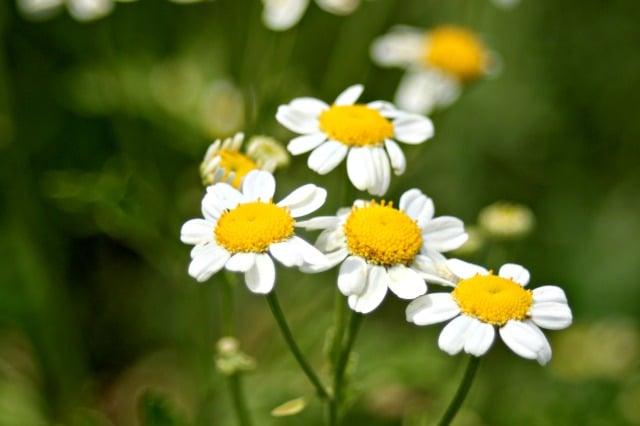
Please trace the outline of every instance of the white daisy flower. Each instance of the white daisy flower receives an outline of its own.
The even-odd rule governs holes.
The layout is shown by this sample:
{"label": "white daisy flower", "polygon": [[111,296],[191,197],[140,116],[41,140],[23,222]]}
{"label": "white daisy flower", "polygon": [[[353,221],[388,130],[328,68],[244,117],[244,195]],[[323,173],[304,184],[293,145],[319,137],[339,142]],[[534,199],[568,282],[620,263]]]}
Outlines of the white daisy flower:
{"label": "white daisy flower", "polygon": [[396,140],[407,144],[419,144],[432,137],[434,133],[433,123],[427,118],[416,114],[411,114],[400,111],[388,102],[377,101],[366,104],[355,104],[364,89],[362,85],[354,85],[342,92],[331,106],[320,100],[313,98],[296,98],[287,105],[283,105],[278,108],[276,119],[287,128],[302,135],[291,140],[287,148],[292,155],[298,155],[311,151],[308,161],[309,168],[320,174],[327,174],[347,157],[347,172],[350,180],[357,189],[379,196],[385,194],[390,184],[390,173],[391,167],[396,175],[404,173],[406,166],[406,159]]}
{"label": "white daisy flower", "polygon": [[451,320],[443,329],[438,340],[439,348],[452,355],[462,351],[478,357],[484,355],[494,342],[496,326],[502,339],[508,347],[521,357],[536,360],[542,365],[546,364],[551,358],[552,353],[550,344],[539,327],[556,330],[568,327],[572,321],[572,315],[564,291],[557,286],[547,285],[529,291],[524,288],[528,283],[530,276],[529,271],[520,265],[508,263],[502,266],[497,276],[481,267],[456,259],[451,259],[446,262],[449,270],[455,275],[455,279],[448,284],[455,287],[451,293],[433,293],[419,297],[410,303],[406,310],[407,321],[420,325],[428,325]]}
{"label": "white daisy flower", "polygon": [[275,179],[269,172],[254,170],[247,174],[242,184],[242,192],[225,183],[218,183],[207,188],[202,204],[203,219],[191,219],[184,224],[181,230],[181,242],[195,245],[191,253],[192,260],[188,270],[189,274],[201,282],[205,281],[224,267],[228,270],[244,273],[247,286],[254,293],[266,294],[272,290],[275,282],[275,269],[272,257],[288,267],[296,266],[323,267],[327,262],[326,256],[294,233],[295,218],[309,214],[322,206],[326,198],[326,190],[312,184],[302,185],[277,204],[272,201],[275,190]]}
{"label": "white daisy flower", "polygon": [[273,172],[276,168],[278,162],[274,159],[262,157],[258,159],[242,153],[240,151],[244,138],[244,133],[238,132],[233,136],[222,141],[218,139],[210,145],[200,166],[200,173],[204,185],[211,185],[220,182],[225,182],[231,185],[235,188],[240,188],[243,179],[250,171],[258,169]]}
{"label": "white daisy flower", "polygon": [[[264,7],[262,17],[264,23],[267,28],[276,31],[285,31],[296,25],[300,20],[304,14],[309,4],[309,0],[262,0]],[[331,13],[338,15],[346,15],[351,13],[360,5],[360,0],[316,0],[316,3],[323,9]]]}
{"label": "white daisy flower", "polygon": [[495,69],[496,61],[494,56],[485,46],[477,35],[463,27],[443,25],[427,31],[420,29],[402,26],[394,27],[389,33],[373,41],[370,52],[373,61],[382,66],[401,67],[407,70],[398,87],[394,102],[401,108],[414,113],[427,114],[436,108],[448,106],[458,98],[464,84],[489,73]]}
{"label": "white daisy flower", "polygon": [[114,6],[114,1],[134,1],[132,0],[17,0],[17,4],[19,9],[26,17],[34,19],[45,19],[54,15],[63,4],[66,4],[68,10],[71,16],[76,20],[85,22],[95,20],[103,17],[109,14],[112,10]]}
{"label": "white daisy flower", "polygon": [[467,239],[462,221],[454,217],[444,216],[433,218],[434,206],[432,200],[417,189],[410,189],[400,197],[399,209],[394,208],[391,203],[357,200],[351,208],[340,209],[336,216],[318,217],[297,224],[306,229],[324,229],[315,245],[329,258],[329,264],[321,267],[307,265],[304,270],[317,271],[327,269],[341,263],[338,280],[338,288],[348,299],[349,306],[356,312],[369,313],[380,305],[389,289],[402,299],[413,299],[427,292],[425,279],[437,280],[432,267],[434,263],[445,262],[441,253],[460,247]]}

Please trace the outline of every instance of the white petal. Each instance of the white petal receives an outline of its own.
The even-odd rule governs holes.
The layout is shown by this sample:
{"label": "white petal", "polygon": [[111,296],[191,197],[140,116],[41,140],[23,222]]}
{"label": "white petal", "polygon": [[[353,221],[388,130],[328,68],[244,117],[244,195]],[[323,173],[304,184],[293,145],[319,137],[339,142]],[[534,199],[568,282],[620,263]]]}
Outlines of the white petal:
{"label": "white petal", "polygon": [[368,148],[351,148],[347,157],[347,171],[349,179],[356,188],[363,191],[370,187],[372,181],[370,175],[373,173],[371,164],[372,160]]}
{"label": "white petal", "polygon": [[242,193],[227,183],[219,183],[207,187],[207,196],[217,197],[217,200],[213,197],[211,203],[216,203],[216,205],[222,203],[223,208],[230,210],[234,209],[243,199]]}
{"label": "white petal", "polygon": [[214,192],[207,192],[203,198],[201,205],[201,210],[204,218],[214,223],[218,220],[222,213],[225,209],[223,200]]}
{"label": "white petal", "polygon": [[319,125],[318,116],[310,113],[306,111],[295,108],[289,105],[283,105],[278,107],[276,115],[277,121],[290,130],[297,133],[306,134],[318,133],[319,129]]}
{"label": "white petal", "polygon": [[281,201],[277,203],[278,206],[290,208],[289,209],[291,216],[295,218],[298,217],[303,216],[315,211],[323,205],[326,199],[327,192],[325,189],[312,184],[307,184],[296,189]]}
{"label": "white petal", "polygon": [[340,220],[337,216],[319,216],[308,220],[302,221],[296,221],[295,226],[298,227],[310,230],[333,228],[339,224]]}
{"label": "white petal", "polygon": [[336,105],[351,105],[355,103],[358,99],[362,93],[364,89],[363,85],[359,84],[351,86],[344,90],[336,99],[334,103]]}
{"label": "white petal", "polygon": [[446,259],[439,252],[433,252],[428,255],[429,256],[421,254],[416,255],[411,265],[427,282],[434,283],[447,286],[454,287],[457,280],[456,276],[449,270],[446,264]]}
{"label": "white petal", "polygon": [[214,240],[214,223],[201,219],[191,219],[184,223],[181,229],[181,242],[188,244],[200,244],[212,241]]}
{"label": "white petal", "polygon": [[302,111],[306,112],[312,115],[320,115],[324,110],[329,109],[329,105],[322,101],[318,99],[309,97],[301,97],[293,99],[290,103],[290,106]]}
{"label": "white petal", "polygon": [[460,315],[448,323],[443,329],[439,336],[438,345],[441,349],[451,355],[454,355],[460,352],[464,347],[467,337],[467,331],[478,321],[465,315]]}
{"label": "white petal", "polygon": [[323,253],[327,260],[327,264],[323,265],[308,263],[303,264],[300,268],[301,271],[309,273],[315,273],[325,271],[332,268],[340,263],[349,255],[348,250],[344,249],[335,251],[336,252]]}
{"label": "white petal", "polygon": [[434,69],[425,70],[421,68],[415,68],[407,71],[401,80],[399,84],[395,95],[394,102],[398,107],[406,111],[421,114],[429,114],[436,108],[444,107],[450,104],[458,98],[461,90],[460,84],[455,80]]}
{"label": "white petal", "polygon": [[113,8],[113,4],[112,0],[76,0],[67,2],[67,6],[71,15],[76,19],[80,21],[87,21],[100,18],[110,13]]}
{"label": "white petal", "polygon": [[557,330],[566,328],[572,324],[572,313],[569,307],[566,303],[546,302],[538,303],[534,302],[529,312],[532,321],[539,326],[548,329]]}
{"label": "white petal", "polygon": [[410,189],[401,196],[399,204],[399,209],[405,211],[406,214],[413,219],[417,220],[417,225],[422,228],[432,219],[434,212],[434,205],[432,199],[428,197],[418,189]]}
{"label": "white petal", "polygon": [[447,259],[446,264],[448,268],[458,277],[464,279],[470,278],[476,275],[488,275],[489,271],[483,267],[467,262],[463,261],[459,259]]}
{"label": "white petal", "polygon": [[291,243],[290,239],[285,241],[270,244],[269,251],[275,259],[276,259],[286,267],[300,266],[303,262],[303,258],[296,248],[295,243]]}
{"label": "white petal", "polygon": [[264,10],[263,8],[262,18],[265,25],[270,29],[276,31],[283,31],[288,29],[295,25],[300,20],[306,9],[309,0],[263,0]]}
{"label": "white petal", "polygon": [[441,252],[444,252],[456,249],[462,246],[468,237],[464,230],[464,224],[460,219],[449,216],[442,216],[433,219],[427,223],[423,229],[423,246],[434,249]]}
{"label": "white petal", "polygon": [[313,150],[308,159],[307,163],[309,168],[322,175],[326,174],[333,170],[339,163],[343,161],[349,149],[345,144],[330,140],[325,142]]}
{"label": "white petal", "polygon": [[397,265],[388,269],[389,285],[389,289],[399,297],[403,299],[411,300],[427,292],[427,286],[423,278],[415,271],[403,265]]}
{"label": "white petal", "polygon": [[266,171],[260,170],[252,170],[244,177],[242,185],[242,190],[245,201],[255,201],[259,200],[263,202],[270,202],[272,199],[275,192],[275,180],[272,174]]}
{"label": "white petal", "polygon": [[460,313],[460,308],[449,293],[431,293],[426,295],[418,297],[409,304],[406,309],[406,317],[407,321],[420,325],[430,325],[449,320]]}
{"label": "white petal", "polygon": [[376,147],[377,148],[369,148],[373,159],[373,163],[374,168],[373,177],[374,184],[366,190],[373,195],[380,196],[386,194],[390,184],[390,166],[388,157],[384,150]]}
{"label": "white petal", "polygon": [[501,266],[498,273],[499,276],[505,278],[510,279],[514,281],[524,287],[529,283],[530,275],[529,271],[525,268],[520,265],[511,263],[508,263]]}
{"label": "white petal", "polygon": [[310,151],[316,148],[323,142],[327,140],[327,136],[321,132],[317,132],[296,137],[289,142],[287,146],[287,150],[293,155],[297,155],[305,153]]}
{"label": "white petal", "polygon": [[395,139],[402,142],[412,144],[419,144],[434,136],[434,126],[430,119],[418,114],[405,114],[393,120],[394,134]]}
{"label": "white petal", "polygon": [[378,101],[373,101],[366,104],[367,107],[377,110],[384,117],[389,119],[393,119],[398,117],[398,116],[406,114],[406,113],[399,110],[390,102],[377,100]]}
{"label": "white petal", "polygon": [[403,174],[406,168],[406,159],[401,149],[397,143],[393,140],[387,139],[385,142],[385,147],[387,151],[393,170],[396,175],[400,175]]}
{"label": "white petal", "polygon": [[511,320],[506,323],[499,331],[501,338],[510,349],[520,356],[527,359],[537,359],[539,353],[545,349],[546,338],[542,334],[535,330],[536,326],[531,323]]}
{"label": "white petal", "polygon": [[492,345],[495,337],[495,333],[494,326],[480,321],[475,321],[468,331],[464,346],[464,351],[477,357],[484,355]]}
{"label": "white petal", "polygon": [[189,265],[188,271],[189,275],[193,277],[200,282],[206,281],[212,275],[216,273],[223,268],[230,255],[226,250],[214,244],[209,244],[199,249],[196,256],[194,257]]}
{"label": "white petal", "polygon": [[236,253],[229,258],[226,263],[224,267],[228,270],[236,272],[245,272],[249,270],[254,265],[255,261],[256,253]]}
{"label": "white petal", "polygon": [[379,266],[375,266],[370,268],[367,279],[366,285],[362,293],[349,296],[348,301],[349,306],[355,311],[364,314],[369,313],[378,307],[383,301],[387,291],[388,285],[388,277],[384,268]]}
{"label": "white petal", "polygon": [[294,236],[290,240],[295,244],[295,248],[303,259],[303,263],[301,266],[305,267],[324,268],[328,268],[334,266],[335,264],[330,263],[329,258],[319,250],[300,237]]}
{"label": "white petal", "polygon": [[[539,337],[543,344],[542,348],[538,352],[536,358],[540,365],[544,365],[548,363],[552,356],[552,351],[549,342],[543,332],[537,327],[532,325],[532,329],[539,335]],[[528,320],[524,322],[529,322]]]}
{"label": "white petal", "polygon": [[319,235],[315,245],[317,248],[324,252],[331,252],[337,250],[346,248],[346,238],[342,229],[340,228],[333,228],[324,231]]}
{"label": "white petal", "polygon": [[265,254],[258,254],[256,257],[254,266],[245,273],[245,278],[247,286],[252,293],[263,294],[267,294],[272,290],[275,282],[275,266],[269,255]]}
{"label": "white petal", "polygon": [[334,14],[339,15],[344,15],[348,14],[352,12],[359,6],[360,0],[315,0],[318,6],[327,11]]}
{"label": "white petal", "polygon": [[535,303],[551,302],[562,303],[568,303],[566,296],[563,290],[559,287],[551,285],[547,285],[533,289],[533,299]]}
{"label": "white petal", "polygon": [[362,258],[355,256],[351,256],[346,258],[340,267],[337,283],[340,292],[346,296],[349,296],[355,294],[360,294],[364,290],[367,278],[368,268],[366,263]]}
{"label": "white petal", "polygon": [[394,28],[391,32],[374,40],[370,48],[370,57],[378,64],[384,66],[406,66],[420,61],[423,49],[423,40],[424,36],[423,32],[415,29],[398,28]]}

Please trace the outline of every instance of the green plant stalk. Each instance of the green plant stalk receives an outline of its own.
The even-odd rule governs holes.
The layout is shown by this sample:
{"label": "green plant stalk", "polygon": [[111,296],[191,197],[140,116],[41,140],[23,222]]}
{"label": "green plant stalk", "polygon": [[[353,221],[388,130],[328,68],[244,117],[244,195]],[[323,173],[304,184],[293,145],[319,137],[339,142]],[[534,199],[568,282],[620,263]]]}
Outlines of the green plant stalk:
{"label": "green plant stalk", "polygon": [[239,426],[251,426],[252,423],[249,416],[244,396],[241,373],[237,372],[228,377],[228,384],[234,408],[237,418]]}
{"label": "green plant stalk", "polygon": [[472,383],[479,364],[480,357],[470,356],[463,378],[453,399],[438,424],[440,426],[445,426],[449,425],[459,410],[467,395]]}
{"label": "green plant stalk", "polygon": [[274,317],[287,344],[294,357],[316,390],[319,397],[324,400],[332,400],[331,396],[314,371],[300,350],[291,332],[279,303],[274,290],[265,296]]}

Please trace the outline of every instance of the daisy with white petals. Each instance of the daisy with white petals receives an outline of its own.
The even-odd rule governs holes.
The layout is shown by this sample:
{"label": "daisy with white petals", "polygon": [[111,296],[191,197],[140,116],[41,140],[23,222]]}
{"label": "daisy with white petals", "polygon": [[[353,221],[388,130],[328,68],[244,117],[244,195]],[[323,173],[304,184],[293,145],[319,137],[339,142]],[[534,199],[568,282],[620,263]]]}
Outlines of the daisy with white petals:
{"label": "daisy with white petals", "polygon": [[275,267],[272,257],[287,267],[323,267],[328,261],[320,251],[294,234],[295,218],[309,214],[322,206],[326,198],[326,190],[312,184],[302,185],[277,204],[272,201],[275,190],[275,180],[269,172],[256,170],[248,173],[242,184],[242,192],[225,183],[218,183],[207,188],[207,192],[202,202],[203,219],[193,219],[186,222],[181,229],[181,242],[195,245],[191,253],[192,260],[189,266],[189,274],[202,283],[223,268],[232,271],[244,273],[247,287],[254,293],[266,294],[272,290],[275,282]]}
{"label": "daisy with white petals", "polygon": [[[270,29],[276,31],[284,31],[294,26],[300,21],[308,6],[310,0],[262,0],[264,7],[262,17],[264,24]],[[360,0],[316,0],[316,3],[323,9],[335,15],[346,15],[351,13],[360,5]]]}
{"label": "daisy with white petals", "polygon": [[340,94],[331,106],[315,98],[296,98],[288,104],[279,107],[276,116],[277,120],[287,128],[302,135],[291,140],[287,148],[292,155],[299,155],[311,151],[308,160],[308,167],[320,174],[326,174],[333,170],[346,158],[348,175],[351,182],[357,189],[379,196],[385,194],[389,186],[391,168],[397,176],[405,172],[406,159],[396,140],[408,144],[419,144],[432,137],[434,132],[433,124],[428,118],[415,114],[411,114],[400,111],[388,102],[378,101],[362,104],[355,103],[364,90],[362,85],[355,85],[348,88]]}
{"label": "daisy with white petals", "polygon": [[303,269],[314,271],[326,269],[342,262],[337,283],[340,291],[347,297],[349,306],[356,312],[369,313],[380,305],[389,289],[400,298],[410,300],[427,292],[425,280],[433,278],[431,267],[434,262],[445,262],[441,253],[460,247],[467,239],[462,221],[451,216],[433,217],[434,207],[432,200],[417,189],[411,189],[401,196],[398,210],[391,203],[357,200],[352,207],[340,209],[336,216],[320,217],[297,223],[299,227],[310,229],[324,229],[315,245],[329,257],[329,264],[323,267],[311,266]]}
{"label": "daisy with white petals", "polygon": [[454,288],[451,293],[433,293],[419,297],[410,303],[405,311],[407,320],[418,325],[428,325],[451,320],[443,329],[438,340],[439,348],[452,355],[463,351],[477,357],[484,355],[494,342],[496,326],[502,339],[508,347],[521,357],[536,360],[542,365],[546,364],[551,358],[552,353],[550,345],[540,328],[557,330],[567,328],[572,323],[572,315],[564,291],[556,286],[548,285],[529,290],[524,288],[529,282],[530,274],[524,267],[514,264],[504,264],[497,275],[479,266],[451,258],[446,263],[449,270],[457,277],[454,282],[449,282]]}

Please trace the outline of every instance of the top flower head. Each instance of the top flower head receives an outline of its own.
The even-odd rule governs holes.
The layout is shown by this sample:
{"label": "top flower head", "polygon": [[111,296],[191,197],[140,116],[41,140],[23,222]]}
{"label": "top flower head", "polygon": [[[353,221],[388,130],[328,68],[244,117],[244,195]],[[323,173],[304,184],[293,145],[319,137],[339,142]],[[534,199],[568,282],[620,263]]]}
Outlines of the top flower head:
{"label": "top flower head", "polygon": [[377,101],[366,104],[355,104],[364,89],[362,85],[354,85],[342,92],[331,106],[320,100],[313,98],[296,98],[287,105],[279,106],[276,116],[277,120],[287,128],[302,135],[291,140],[287,147],[291,154],[297,155],[312,151],[308,159],[308,167],[320,174],[329,173],[347,156],[347,172],[350,180],[357,189],[379,196],[385,194],[390,184],[390,165],[397,176],[405,172],[406,160],[402,151],[394,139],[408,144],[418,144],[433,136],[434,131],[432,122],[425,117],[400,111],[388,102]]}
{"label": "top flower head", "polygon": [[[302,17],[308,6],[310,0],[262,0],[264,7],[262,17],[265,26],[274,31],[284,31],[296,25]],[[316,0],[316,3],[323,9],[335,15],[346,15],[351,13],[359,6],[360,0]]]}
{"label": "top flower head", "polygon": [[371,55],[374,61],[383,66],[400,66],[408,69],[398,88],[395,101],[400,107],[413,112],[428,113],[434,108],[450,105],[460,94],[461,85],[488,73],[494,65],[494,58],[479,37],[465,28],[451,25],[442,25],[427,31],[406,27],[394,27],[390,33],[375,40],[371,47]]}

